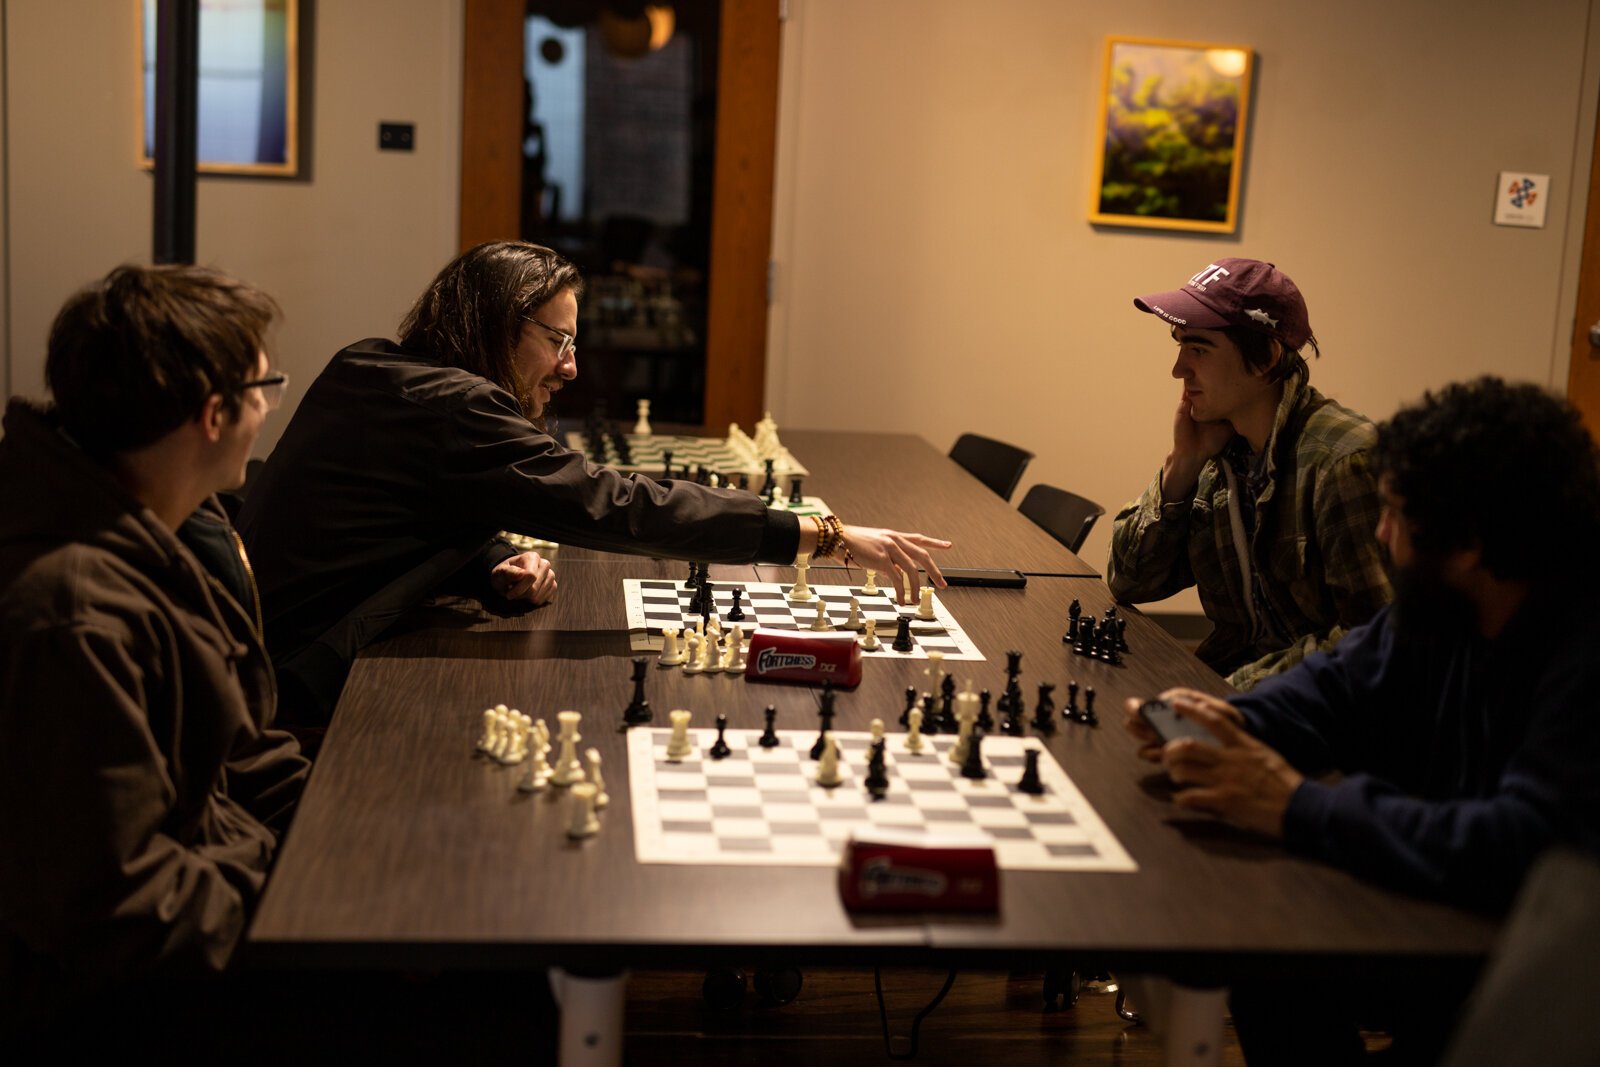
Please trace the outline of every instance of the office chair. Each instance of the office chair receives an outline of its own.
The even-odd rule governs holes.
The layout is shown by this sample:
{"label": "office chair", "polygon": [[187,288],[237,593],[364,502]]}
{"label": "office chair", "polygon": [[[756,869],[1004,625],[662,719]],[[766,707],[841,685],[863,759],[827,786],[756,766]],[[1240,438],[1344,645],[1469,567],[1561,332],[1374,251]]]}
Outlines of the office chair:
{"label": "office chair", "polygon": [[960,436],[950,450],[948,456],[1005,500],[1009,500],[1025,469],[1033,457],[1032,453],[990,438],[968,433]]}
{"label": "office chair", "polygon": [[1041,482],[1031,487],[1019,505],[1019,511],[1047,532],[1072,552],[1077,553],[1098,519],[1106,511],[1103,507],[1074,493]]}

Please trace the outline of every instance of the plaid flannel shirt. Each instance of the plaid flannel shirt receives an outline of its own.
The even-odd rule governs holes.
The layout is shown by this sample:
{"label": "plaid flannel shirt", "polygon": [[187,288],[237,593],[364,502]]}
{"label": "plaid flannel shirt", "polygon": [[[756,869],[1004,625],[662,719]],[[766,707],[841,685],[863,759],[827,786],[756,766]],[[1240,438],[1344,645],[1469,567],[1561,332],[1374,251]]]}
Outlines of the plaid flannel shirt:
{"label": "plaid flannel shirt", "polygon": [[[1231,528],[1228,481],[1219,456],[1205,464],[1191,498],[1163,504],[1160,471],[1143,495],[1120,510],[1115,520],[1106,582],[1119,602],[1138,603],[1164,599],[1194,584],[1213,629],[1196,654],[1237,688],[1247,689],[1266,676],[1288,669],[1314,651],[1331,649],[1347,629],[1365,622],[1392,598],[1391,586],[1375,530],[1381,505],[1371,451],[1377,436],[1372,422],[1320,395],[1301,372],[1288,380],[1266,448],[1266,483],[1256,502],[1256,524],[1248,539],[1259,594],[1280,624],[1295,637],[1286,645],[1255,623],[1245,594],[1244,573]],[[1236,472],[1235,482],[1243,491],[1243,472]]]}

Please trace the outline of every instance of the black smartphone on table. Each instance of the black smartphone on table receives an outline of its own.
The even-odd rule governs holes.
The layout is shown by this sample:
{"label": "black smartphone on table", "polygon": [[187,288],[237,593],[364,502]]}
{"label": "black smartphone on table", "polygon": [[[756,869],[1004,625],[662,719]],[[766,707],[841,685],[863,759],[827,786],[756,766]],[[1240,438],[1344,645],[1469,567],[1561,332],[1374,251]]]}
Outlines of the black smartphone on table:
{"label": "black smartphone on table", "polygon": [[940,570],[949,586],[969,586],[1007,588],[1023,588],[1026,584],[1026,576],[1016,569],[984,568],[941,567]]}

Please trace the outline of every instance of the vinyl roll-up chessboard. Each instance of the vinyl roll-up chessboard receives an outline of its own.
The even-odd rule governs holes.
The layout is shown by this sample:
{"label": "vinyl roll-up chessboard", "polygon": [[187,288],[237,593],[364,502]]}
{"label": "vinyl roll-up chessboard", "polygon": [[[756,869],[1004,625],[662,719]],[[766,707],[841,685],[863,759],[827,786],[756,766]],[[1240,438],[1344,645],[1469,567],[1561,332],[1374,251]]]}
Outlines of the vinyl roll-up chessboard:
{"label": "vinyl roll-up chessboard", "polygon": [[[724,734],[731,753],[720,761],[709,757],[716,729],[690,729],[694,751],[679,762],[666,758],[670,728],[635,728],[628,733],[630,790],[637,859],[642,863],[720,865],[835,866],[853,828],[876,828],[981,835],[993,842],[999,867],[1012,870],[1134,872],[1138,867],[1038,738],[985,737],[981,752],[989,778],[968,780],[948,755],[956,739],[946,734],[927,738],[921,755],[906,751],[904,734],[886,734],[887,794],[876,800],[863,788],[871,736],[861,732],[832,732],[841,754],[841,785],[829,789],[815,784],[817,763],[808,757],[817,732],[779,730],[777,747],[759,747],[760,730],[729,729]],[[1035,796],[1016,789],[1030,748],[1040,750],[1039,769],[1045,792]]]}
{"label": "vinyl roll-up chessboard", "polygon": [[[858,586],[810,585],[815,599],[800,601],[789,599],[790,586],[777,583],[746,582],[736,585],[713,583],[716,613],[725,630],[732,625],[733,589],[741,589],[740,605],[746,619],[738,622],[747,634],[758,628],[810,632],[820,599],[826,615],[836,628],[847,622],[852,596],[858,601],[861,618],[877,619],[876,633],[881,647],[862,654],[869,658],[926,659],[928,651],[940,651],[947,660],[983,660],[987,659],[946,606],[935,595],[933,620],[916,619],[916,605],[898,605],[888,592],[864,593]],[[692,629],[698,617],[687,612],[695,591],[683,583],[666,580],[623,579],[627,616],[634,651],[660,649],[663,628]],[[900,652],[891,648],[899,616],[911,617],[912,652]]]}

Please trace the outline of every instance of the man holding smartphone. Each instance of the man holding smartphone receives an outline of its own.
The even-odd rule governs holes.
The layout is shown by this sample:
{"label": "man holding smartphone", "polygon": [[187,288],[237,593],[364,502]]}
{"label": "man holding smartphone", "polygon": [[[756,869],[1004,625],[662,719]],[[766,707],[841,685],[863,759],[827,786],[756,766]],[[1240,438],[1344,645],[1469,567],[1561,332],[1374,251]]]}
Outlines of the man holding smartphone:
{"label": "man holding smartphone", "polygon": [[1240,689],[1293,665],[1315,650],[1332,648],[1348,628],[1365,622],[1391,598],[1390,586],[1373,533],[1379,505],[1370,456],[1373,424],[1310,388],[1304,346],[1319,354],[1305,302],[1294,282],[1268,262],[1224,258],[1199,271],[1179,290],[1137,298],[1134,306],[1165,321],[1179,350],[1171,374],[1184,383],[1175,415],[1173,448],[1145,494],[1123,508],[1115,520],[1106,580],[1117,599],[1129,604],[1161,600],[1194,585],[1214,629],[1197,650],[1198,657]]}
{"label": "man holding smartphone", "polygon": [[[1600,684],[1599,602],[1600,484],[1595,445],[1572,407],[1536,388],[1486,378],[1431,394],[1381,427],[1376,451],[1384,500],[1376,531],[1396,569],[1397,598],[1367,625],[1353,629],[1336,648],[1227,701],[1182,688],[1161,694],[1177,715],[1203,727],[1210,737],[1162,739],[1137,701],[1128,701],[1126,724],[1147,760],[1160,763],[1179,787],[1173,802],[1284,842],[1290,848],[1404,890],[1495,910],[1506,908],[1536,857],[1554,843],[1600,847],[1600,720],[1592,709]],[[1249,1062],[1343,1062],[1328,1049],[1358,1050],[1347,989],[1305,990],[1277,983],[1274,989],[1236,989],[1233,1014]],[[1455,1004],[1406,1005],[1408,1054],[1434,1054],[1448,1030]],[[1309,1058],[1296,1041],[1327,1053]]]}

